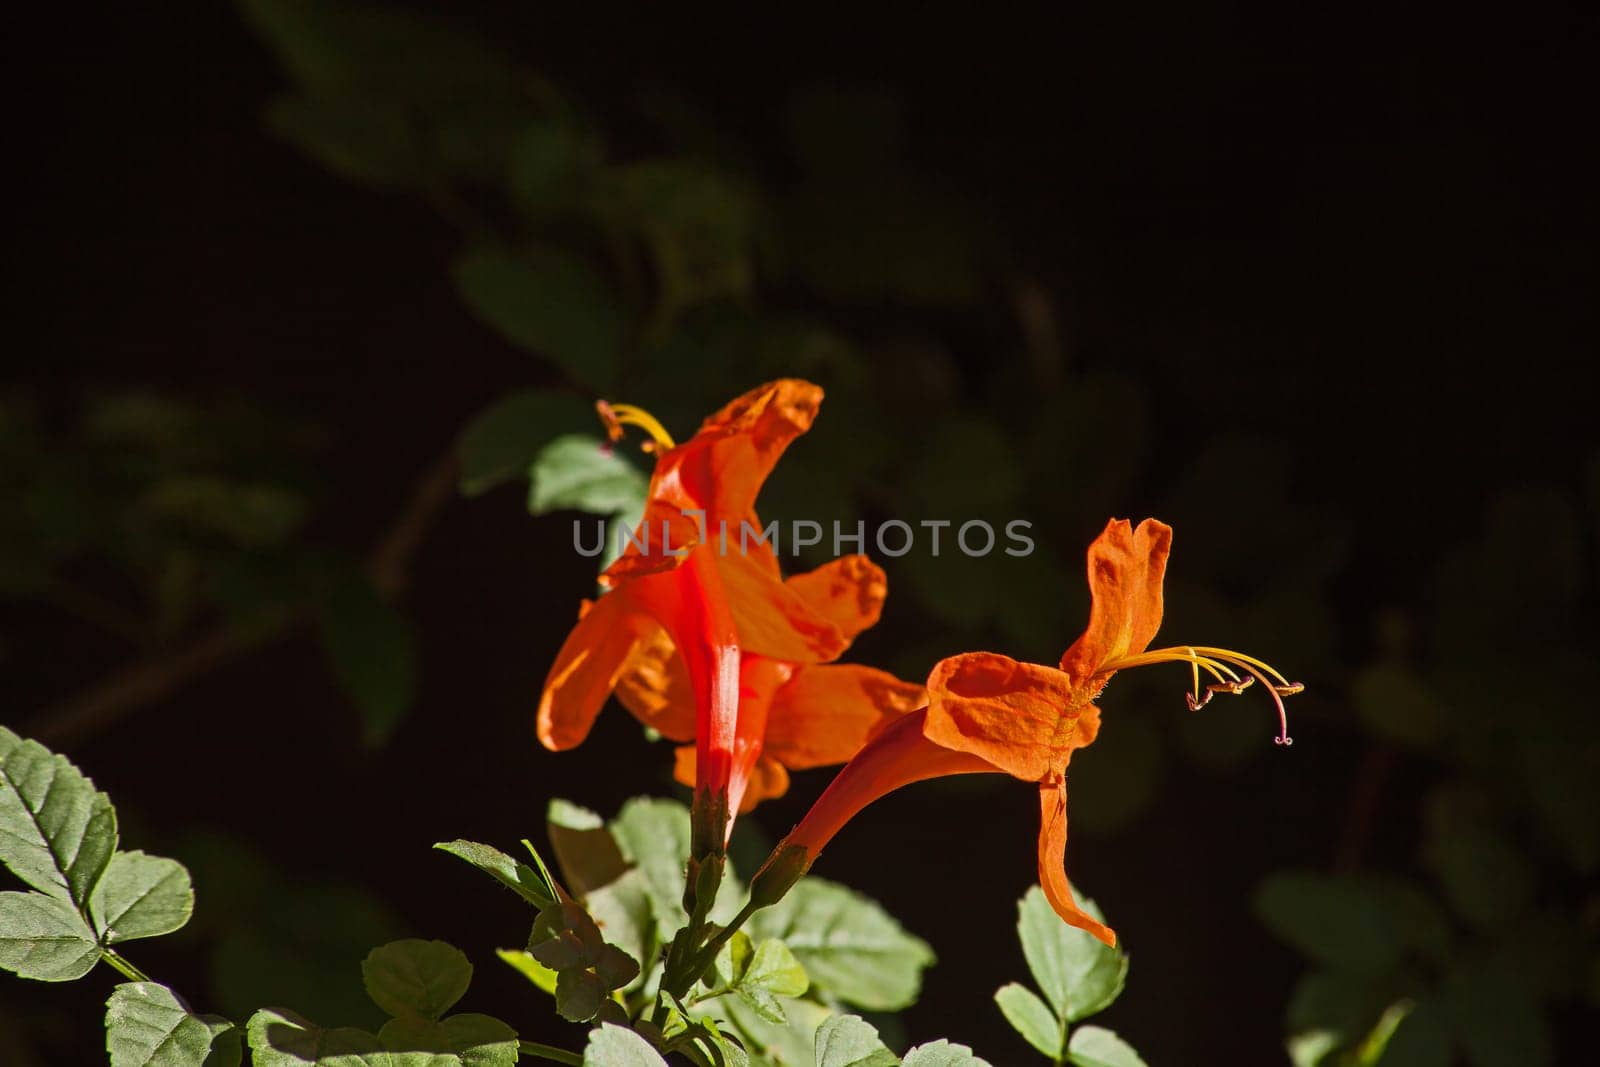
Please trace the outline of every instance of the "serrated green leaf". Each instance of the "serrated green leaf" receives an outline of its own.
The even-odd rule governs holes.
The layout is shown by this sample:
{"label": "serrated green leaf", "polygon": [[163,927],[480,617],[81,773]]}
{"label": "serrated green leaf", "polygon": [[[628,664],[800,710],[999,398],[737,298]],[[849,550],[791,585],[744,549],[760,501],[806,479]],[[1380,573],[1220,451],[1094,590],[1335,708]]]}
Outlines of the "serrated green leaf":
{"label": "serrated green leaf", "polygon": [[[1072,1022],[1103,1010],[1121,994],[1127,975],[1127,958],[1123,952],[1062,921],[1037,885],[1018,902],[1018,933],[1031,974],[1056,1014]],[[1103,922],[1104,917],[1094,902],[1076,891],[1072,889],[1084,911]]]}
{"label": "serrated green leaf", "polygon": [[[384,1025],[378,1036],[384,1047],[394,1054],[394,1067],[409,1067],[411,1060],[405,1053],[445,1054],[448,1063],[465,1067],[508,1067],[518,1060],[518,1038],[516,1032],[504,1022],[486,1015],[469,1013],[436,1020],[414,1016],[392,1019]],[[433,1056],[416,1056],[415,1060],[433,1067],[440,1062]]]}
{"label": "serrated green leaf", "polygon": [[308,1063],[319,1067],[393,1067],[391,1058],[376,1035],[354,1028],[325,1029],[292,1012],[278,1009],[265,1009],[255,1013],[247,1022],[246,1041],[252,1053],[252,1067],[304,1067]]}
{"label": "serrated green leaf", "polygon": [[556,437],[592,429],[598,422],[593,406],[573,393],[529,389],[510,393],[474,417],[461,434],[458,449],[460,460],[459,488],[464,495],[475,496],[505,482],[525,477],[540,452]]}
{"label": "serrated green leaf", "polygon": [[577,382],[600,391],[611,386],[624,326],[624,313],[606,282],[582,260],[548,248],[518,255],[486,248],[468,254],[456,263],[455,278],[459,292],[473,312],[512,343],[555,362]]}
{"label": "serrated green leaf", "polygon": [[743,981],[754,953],[754,945],[749,935],[743,930],[737,932],[720,948],[715,960],[715,970],[722,983],[730,987]]}
{"label": "serrated green leaf", "polygon": [[666,1060],[642,1037],[627,1028],[607,1023],[592,1030],[582,1060],[583,1067],[667,1067]]}
{"label": "serrated green leaf", "polygon": [[649,480],[637,467],[598,437],[584,434],[568,434],[555,439],[542,449],[531,465],[528,510],[533,515],[568,509],[608,515],[637,510],[646,498]]}
{"label": "serrated green leaf", "polygon": [[774,939],[764,940],[758,948],[744,931],[739,931],[723,947],[717,956],[716,971],[722,982],[764,1019],[775,1024],[785,1024],[786,1016],[777,996],[794,997],[805,992],[808,984],[805,974],[782,943]]}
{"label": "serrated green leaf", "polygon": [[636,870],[630,870],[620,878],[589,893],[583,901],[606,941],[637,963],[641,979],[658,954],[659,943],[651,900],[642,874]]}
{"label": "serrated green leaf", "polygon": [[554,994],[557,981],[557,972],[541,963],[525,950],[496,949],[496,954],[504,962],[523,975],[538,988],[547,993]]}
{"label": "serrated green leaf", "polygon": [[157,983],[119,983],[108,1000],[105,1022],[110,1067],[236,1067],[241,1058],[240,1032],[232,1022],[216,1016],[194,1016],[168,988]]}
{"label": "serrated green leaf", "polygon": [[109,862],[118,841],[115,813],[108,796],[95,790],[92,782],[65,758],[0,726],[0,861],[27,885],[82,908]]}
{"label": "serrated green leaf", "polygon": [[1077,1067],[1146,1067],[1145,1063],[1131,1047],[1111,1030],[1093,1026],[1085,1026],[1075,1029],[1068,1043],[1067,1060]]}
{"label": "serrated green leaf", "polygon": [[778,939],[770,938],[758,943],[741,979],[741,984],[747,987],[760,987],[775,995],[797,997],[806,993],[810,983],[805,970],[785,944]]}
{"label": "serrated green leaf", "polygon": [[90,917],[103,942],[109,944],[161,935],[175,931],[186,925],[193,911],[194,895],[188,871],[177,861],[134,850],[115,854],[90,898],[89,905]]}
{"label": "serrated green leaf", "polygon": [[945,1038],[910,1049],[902,1061],[902,1067],[992,1067],[987,1061],[975,1055],[969,1046],[951,1043]]}
{"label": "serrated green leaf", "polygon": [[844,1015],[829,1019],[817,1028],[815,1038],[815,1067],[898,1067],[899,1060],[880,1040],[876,1029],[857,1016]]}
{"label": "serrated green leaf", "polygon": [[690,841],[689,811],[682,805],[665,799],[638,797],[626,802],[616,818],[609,825],[612,835],[625,858],[639,870],[652,903],[658,925],[665,936],[683,923],[682,900]]}
{"label": "serrated green leaf", "polygon": [[461,859],[493,877],[535,906],[541,908],[554,903],[556,899],[546,879],[531,867],[490,846],[465,840],[437,843],[432,847]]}
{"label": "serrated green leaf", "polygon": [[827,1008],[807,998],[781,998],[780,1005],[787,1021],[780,1024],[771,1022],[758,1014],[743,1000],[735,996],[715,998],[702,1006],[729,1032],[737,1035],[744,1044],[753,1063],[767,1067],[812,1067],[817,1029],[831,1014]]}
{"label": "serrated green leaf", "polygon": [[101,958],[101,949],[92,930],[77,910],[64,899],[37,891],[17,892],[0,892],[0,967],[14,972],[21,978],[53,982],[74,980],[88,973]]}
{"label": "serrated green leaf", "polygon": [[1042,1054],[1053,1059],[1060,1059],[1064,1049],[1066,1028],[1051,1008],[1031,990],[1018,983],[1010,983],[995,992],[994,1000],[1006,1019],[1018,1033]]}
{"label": "serrated green leaf", "polygon": [[389,1015],[397,1017],[415,1015],[436,1020],[463,996],[470,984],[473,968],[464,953],[445,942],[434,940],[407,939],[390,943],[373,950],[362,963],[363,983],[371,999]]}
{"label": "serrated green leaf", "polygon": [[558,972],[556,987],[554,992],[558,1014],[572,1022],[586,1022],[594,1019],[607,995],[606,989],[594,971],[577,966],[561,968]]}
{"label": "serrated green leaf", "polygon": [[784,943],[817,989],[850,1004],[872,1011],[897,1011],[914,1003],[920,989],[921,971],[934,962],[934,953],[926,943],[905,931],[879,904],[845,887],[822,879],[805,878],[778,904],[757,912],[747,928],[758,939],[777,938]]}
{"label": "serrated green leaf", "polygon": [[588,809],[561,799],[553,799],[547,808],[547,830],[558,865],[572,892],[581,897],[620,878],[628,869],[628,864],[600,816]]}

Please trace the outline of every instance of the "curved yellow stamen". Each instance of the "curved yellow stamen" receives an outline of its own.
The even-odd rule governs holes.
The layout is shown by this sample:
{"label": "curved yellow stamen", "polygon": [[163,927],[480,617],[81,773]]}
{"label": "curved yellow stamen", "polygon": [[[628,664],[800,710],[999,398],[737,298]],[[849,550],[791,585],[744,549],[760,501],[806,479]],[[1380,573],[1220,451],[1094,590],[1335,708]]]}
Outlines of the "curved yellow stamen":
{"label": "curved yellow stamen", "polygon": [[[1191,665],[1194,690],[1185,697],[1191,711],[1201,708],[1217,693],[1238,694],[1255,682],[1260,682],[1275,704],[1280,720],[1280,733],[1274,740],[1281,745],[1293,744],[1287,732],[1287,717],[1282,698],[1304,691],[1304,684],[1290,681],[1264,661],[1236,651],[1208,646],[1181,646],[1148,651],[1107,661],[1098,673],[1103,674],[1134,667],[1170,662],[1182,662]],[[1200,676],[1201,669],[1217,680],[1201,691]]]}
{"label": "curved yellow stamen", "polygon": [[[631,425],[641,428],[651,437],[655,449],[668,450],[676,447],[674,439],[658,420],[644,409],[628,404],[612,404],[600,399],[596,404],[596,409],[606,428],[611,441],[619,441],[623,435],[622,426]],[[651,445],[647,444],[646,451],[652,450]]]}

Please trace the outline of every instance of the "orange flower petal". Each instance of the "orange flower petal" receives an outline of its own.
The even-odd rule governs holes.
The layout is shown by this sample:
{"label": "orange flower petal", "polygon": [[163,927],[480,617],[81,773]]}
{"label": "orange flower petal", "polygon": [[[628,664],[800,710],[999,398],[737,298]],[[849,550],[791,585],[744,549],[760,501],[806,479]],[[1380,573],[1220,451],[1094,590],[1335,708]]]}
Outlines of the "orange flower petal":
{"label": "orange flower petal", "polygon": [[650,624],[624,590],[603,595],[597,602],[584,602],[579,621],[563,644],[548,675],[540,699],[537,721],[538,738],[547,748],[560,751],[577,745],[584,739],[617,680],[624,671],[642,630]]}
{"label": "orange flower petal", "polygon": [[1091,678],[1110,660],[1144,651],[1158,631],[1163,615],[1162,585],[1171,543],[1172,528],[1154,519],[1146,519],[1134,530],[1127,520],[1111,520],[1087,552],[1087,570],[1092,599],[1089,623],[1083,635],[1061,656],[1061,669],[1081,681]]}
{"label": "orange flower petal", "polygon": [[704,544],[689,553],[679,568],[637,578],[607,596],[626,595],[661,624],[676,646],[691,684],[696,712],[697,788],[719,794],[726,792],[732,771],[738,714],[740,652],[735,627],[727,605],[713,548]]}
{"label": "orange flower petal", "polygon": [[1066,923],[1089,933],[1109,946],[1116,946],[1116,935],[1112,930],[1079,908],[1074,899],[1064,868],[1064,859],[1067,829],[1065,780],[1057,776],[1052,781],[1039,782],[1040,815],[1041,819],[1038,843],[1038,875],[1040,884],[1053,908]]}
{"label": "orange flower petal", "polygon": [[873,801],[909,783],[952,774],[996,772],[1002,770],[973,755],[941,747],[924,737],[924,714],[919,710],[894,721],[876,735],[844,767],[782,844],[803,850],[808,864],[847,822]]}
{"label": "orange flower petal", "polygon": [[669,635],[659,625],[652,625],[634,647],[614,687],[618,699],[638,720],[671,740],[690,741],[694,737],[696,714],[693,691],[687,671]]}
{"label": "orange flower petal", "polygon": [[845,762],[855,755],[874,732],[897,718],[918,709],[926,702],[923,686],[905,682],[886,672],[857,664],[801,667],[773,699],[766,727],[766,751],[790,769],[804,769]]}
{"label": "orange flower petal", "polygon": [[1037,782],[1064,769],[1073,751],[1092,742],[1098,730],[1098,711],[1090,702],[1095,694],[1084,690],[1070,675],[1041,665],[1020,662],[998,654],[978,652],[955,656],[937,663],[928,679],[927,737],[935,744],[976,755],[1022,780]]}
{"label": "orange flower petal", "polygon": [[827,662],[838,657],[848,646],[848,640],[829,619],[817,611],[807,599],[771,574],[757,559],[733,551],[717,560],[733,617],[737,626],[741,648],[747,652],[793,663]]}
{"label": "orange flower petal", "polygon": [[729,787],[729,804],[734,810],[745,811],[745,793],[758,762],[763,757],[769,712],[774,696],[789,679],[794,669],[791,664],[755,655],[742,656],[739,689],[739,711],[732,772]]}
{"label": "orange flower petal", "polygon": [[864,555],[856,554],[831,561],[809,572],[788,578],[786,584],[836,627],[846,640],[850,640],[879,621],[887,592],[887,579],[883,570]]}
{"label": "orange flower petal", "polygon": [[[649,488],[640,541],[649,547],[643,552],[630,545],[601,579],[611,586],[625,578],[677,566],[671,551],[693,546],[702,538],[717,542],[722,523],[727,522],[730,541],[737,540],[739,521],[754,518],[754,503],[760,488],[789,444],[812,425],[823,395],[820,387],[798,379],[782,379],[753,389],[705,420],[693,439],[660,455]],[[686,510],[703,512],[701,519],[683,514]],[[663,522],[668,532],[663,543]]]}

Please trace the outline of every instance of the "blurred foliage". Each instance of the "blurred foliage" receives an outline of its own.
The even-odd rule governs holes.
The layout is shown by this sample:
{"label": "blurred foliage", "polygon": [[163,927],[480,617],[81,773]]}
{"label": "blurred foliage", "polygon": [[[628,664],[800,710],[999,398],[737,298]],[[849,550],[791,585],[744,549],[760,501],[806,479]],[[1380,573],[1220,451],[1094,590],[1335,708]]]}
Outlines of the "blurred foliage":
{"label": "blurred foliage", "polygon": [[1378,619],[1374,660],[1354,675],[1348,696],[1372,742],[1425,785],[1412,819],[1415,858],[1404,870],[1384,875],[1281,874],[1263,884],[1256,902],[1263,921],[1314,965],[1296,989],[1287,1013],[1296,1064],[1469,1064],[1479,1067],[1556,1062],[1550,1012],[1598,1002],[1590,981],[1600,955],[1593,881],[1600,856],[1600,728],[1573,698],[1600,683],[1593,618],[1593,530],[1599,514],[1576,494],[1547,485],[1504,492],[1495,498],[1475,537],[1441,555],[1425,608]]}
{"label": "blurred foliage", "polygon": [[[1188,457],[1151,456],[1148,400],[1133,376],[1078,365],[1069,335],[970,202],[913,166],[902,103],[885,90],[831,86],[796,93],[784,121],[786,176],[763,175],[686,100],[662,97],[641,115],[599,115],[458,19],[387,7],[239,0],[240,13],[282,63],[289,85],[265,116],[273,133],[345,179],[415,197],[460,232],[447,272],[486,339],[528,353],[527,377],[462,428],[460,490],[470,496],[526,479],[531,512],[576,508],[627,516],[638,479],[620,452],[594,471],[596,450],[572,447],[574,433],[598,439],[589,404],[599,396],[642,403],[678,434],[745,386],[783,374],[811,378],[828,390],[823,416],[771,480],[765,518],[865,522],[867,549],[889,569],[894,647],[870,651],[909,678],[949,651],[985,647],[1048,663],[1075,637],[1085,609],[1077,552],[1108,514],[1147,509],[1178,526],[1166,635],[1270,652],[1314,683],[1302,734],[1357,730],[1388,762],[1379,793],[1425,794],[1416,811],[1351,818],[1405,824],[1407,856],[1361,849],[1333,873],[1300,870],[1270,877],[1256,901],[1264,923],[1309,961],[1286,1015],[1296,1063],[1541,1063],[1552,1058],[1548,1012],[1579,1002],[1599,1007],[1600,729],[1580,695],[1596,691],[1595,562],[1600,555],[1600,453],[1591,458],[1583,486],[1539,485],[1500,494],[1472,537],[1453,516],[1434,545],[1398,546],[1434,577],[1425,597],[1375,619],[1371,654],[1346,667],[1329,594],[1348,566],[1346,532],[1310,498],[1279,443],[1225,438]],[[326,492],[315,472],[322,430],[243,403],[146,392],[84,395],[66,408],[17,391],[0,396],[0,597],[40,616],[64,614],[125,640],[135,657],[168,648],[212,625],[267,628],[302,615],[314,618],[334,676],[350,693],[373,743],[392,735],[416,691],[409,624],[357,564],[312,536]],[[1177,675],[1120,685],[1093,753],[1073,767],[1073,827],[1095,834],[1137,825],[1175,759],[1227,774],[1272,750],[1257,707],[1223,701],[1192,717],[1179,709]],[[296,904],[268,892],[289,913],[319,915],[365,950],[392,924],[371,900],[340,897]],[[1031,520],[1032,555],[971,558],[947,548],[963,520]],[[944,550],[884,558],[875,537],[887,519],[950,520]],[[232,965],[225,940],[216,950],[218,996],[234,1005],[262,994]],[[982,368],[961,365],[944,341],[950,323],[986,338]],[[300,983],[322,968],[310,950],[279,952]],[[285,944],[269,924],[247,948],[253,958]],[[1184,521],[1216,512],[1218,500],[1231,507],[1228,525]],[[607,126],[643,121],[647,134],[622,139]],[[994,326],[995,307],[1018,307],[1017,321]]]}

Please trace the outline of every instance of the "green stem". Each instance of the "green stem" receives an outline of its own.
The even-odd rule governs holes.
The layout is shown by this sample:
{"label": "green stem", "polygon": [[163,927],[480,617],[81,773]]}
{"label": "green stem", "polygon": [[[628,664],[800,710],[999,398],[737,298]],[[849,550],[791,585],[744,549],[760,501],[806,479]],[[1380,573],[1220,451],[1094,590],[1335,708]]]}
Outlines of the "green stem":
{"label": "green stem", "polygon": [[130,980],[136,982],[152,982],[153,980],[114,950],[110,948],[103,948],[101,957],[103,961],[112,967]]}
{"label": "green stem", "polygon": [[677,982],[672,986],[663,985],[668,991],[681,998],[686,995],[688,991],[712,963],[721,947],[730,939],[760,906],[753,901],[746,904],[730,923],[709,940],[699,952],[690,957],[689,964],[677,972]]}
{"label": "green stem", "polygon": [[581,1067],[583,1060],[581,1056],[569,1051],[535,1042],[519,1040],[519,1050],[522,1055],[532,1056],[576,1067]]}

